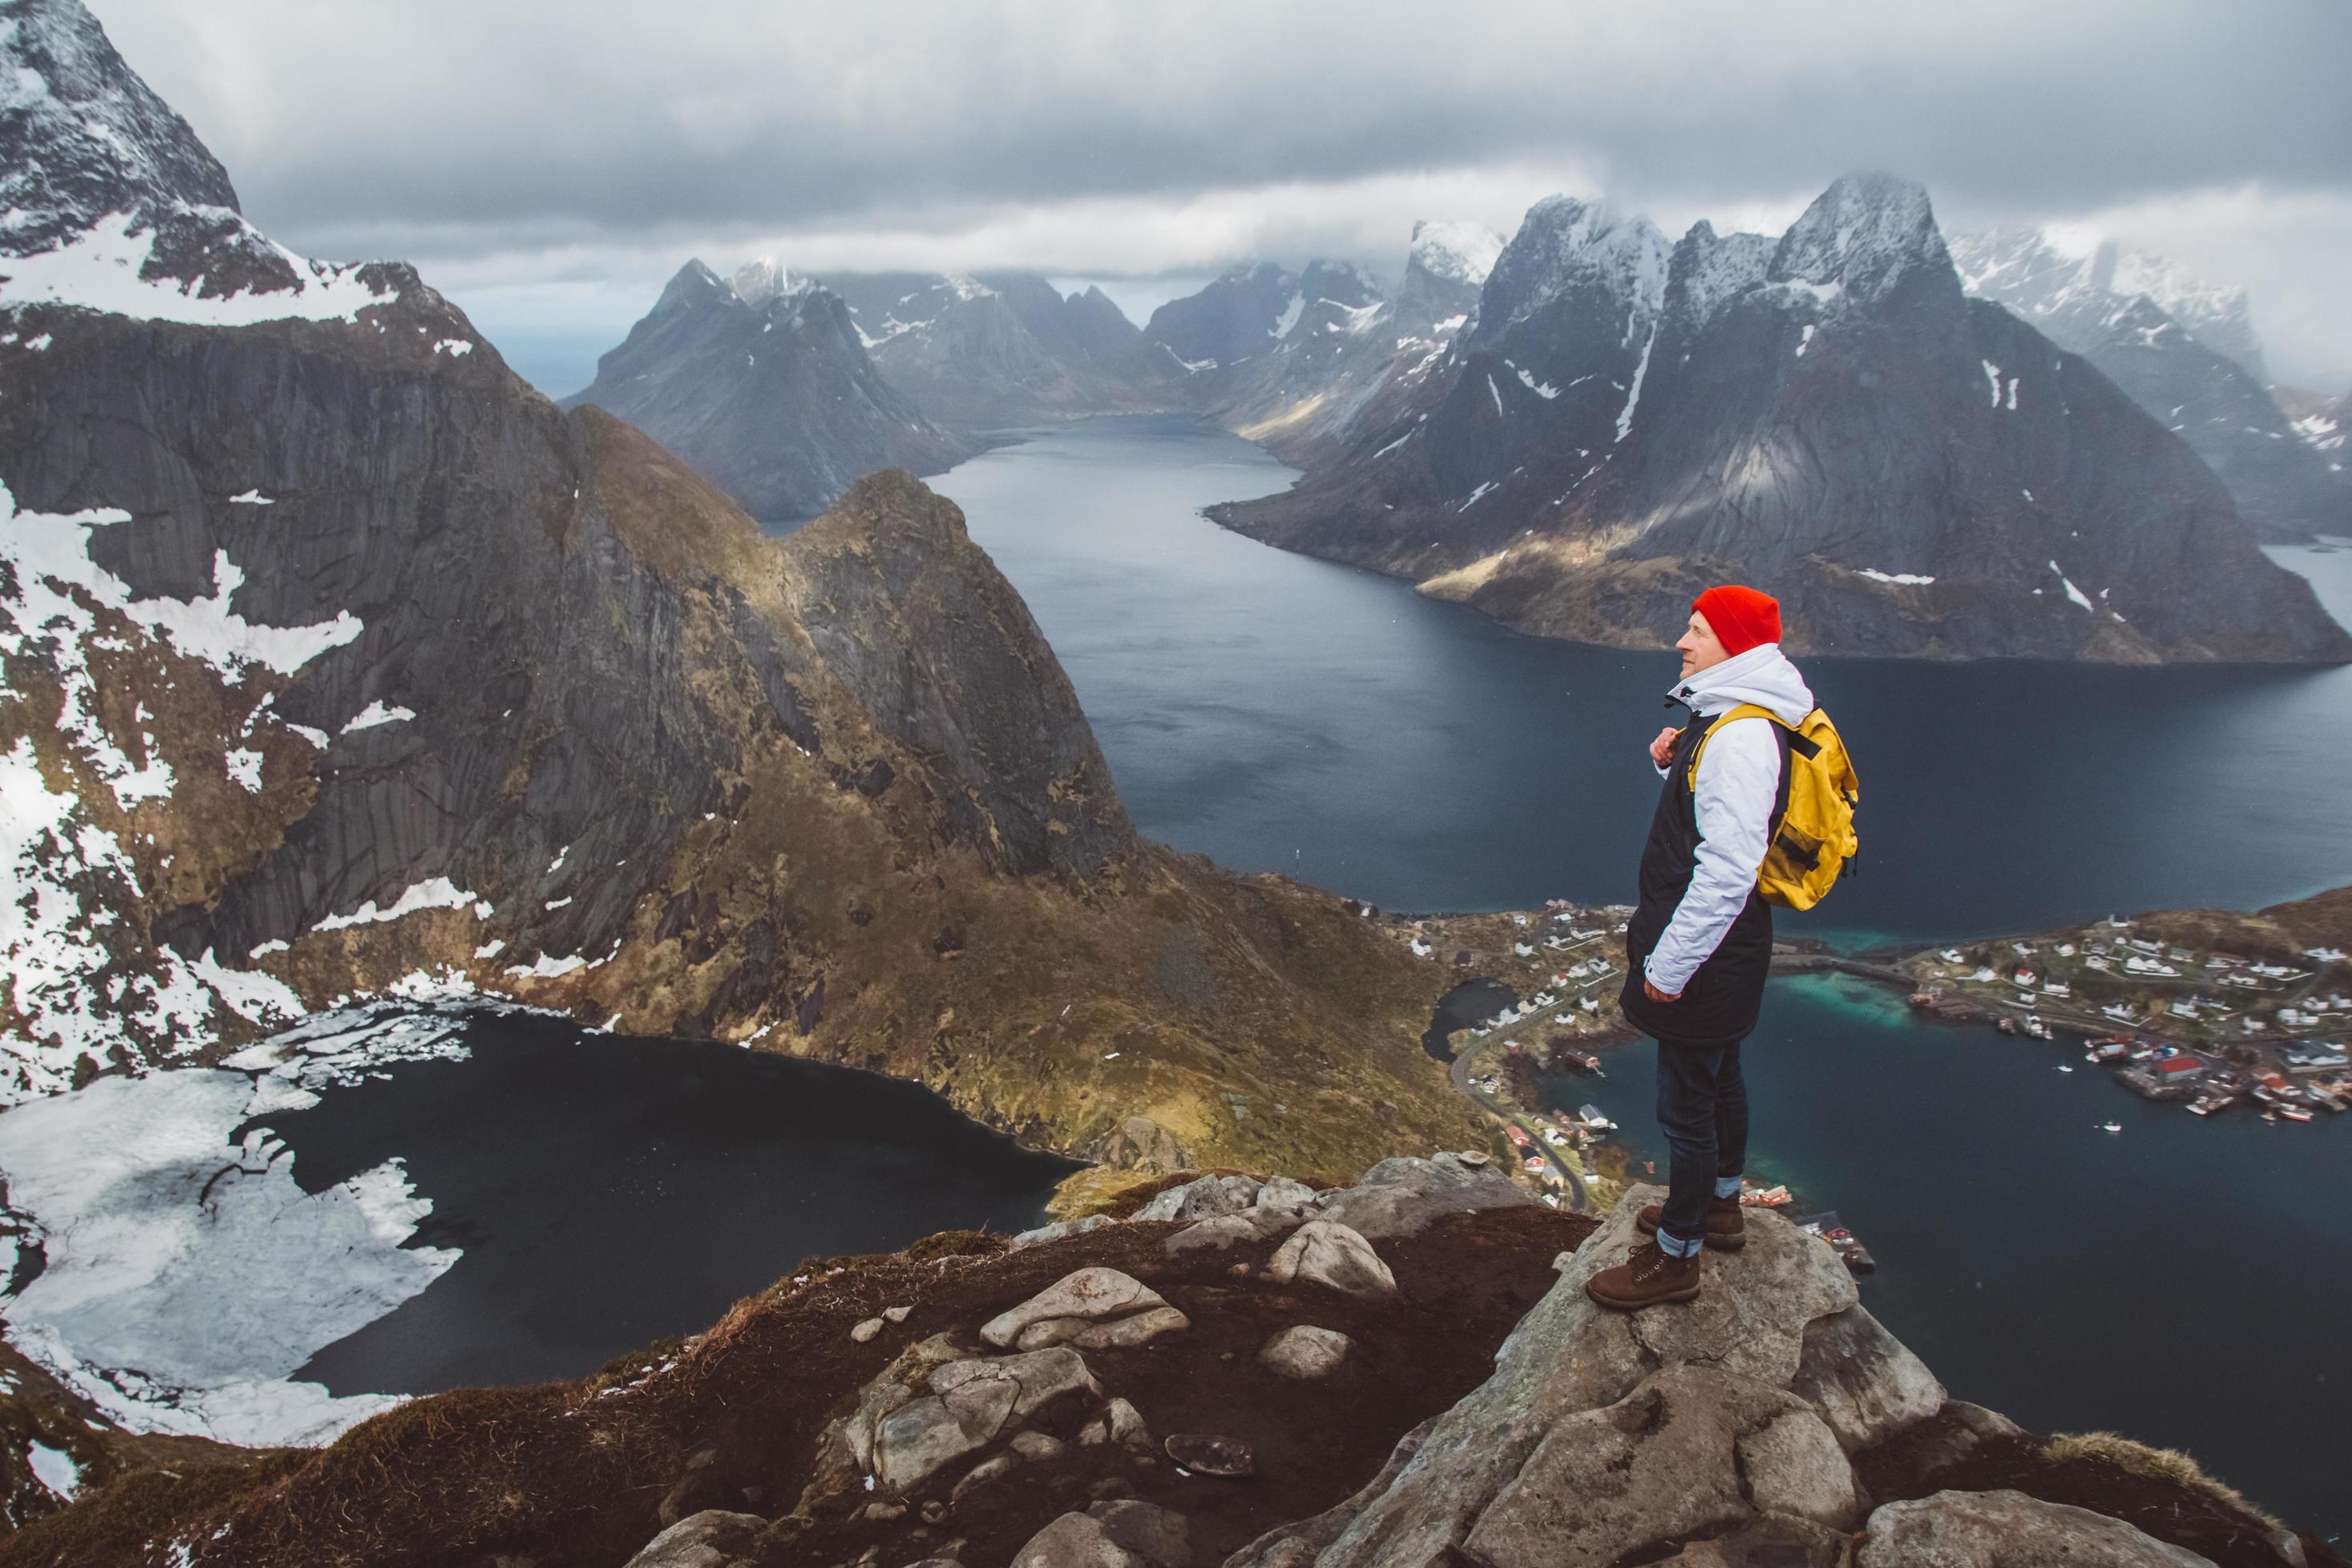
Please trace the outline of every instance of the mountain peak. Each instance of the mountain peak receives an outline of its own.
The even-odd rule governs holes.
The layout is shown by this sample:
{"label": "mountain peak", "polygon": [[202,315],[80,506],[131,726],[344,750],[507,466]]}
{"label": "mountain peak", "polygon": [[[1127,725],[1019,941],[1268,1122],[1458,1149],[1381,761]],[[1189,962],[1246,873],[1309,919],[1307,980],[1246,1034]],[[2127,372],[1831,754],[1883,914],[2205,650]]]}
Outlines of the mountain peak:
{"label": "mountain peak", "polygon": [[227,174],[189,126],[123,62],[94,16],[77,0],[24,0],[0,17],[0,253],[23,255],[49,250],[111,214],[148,215],[177,208],[237,209],[237,196]]}
{"label": "mountain peak", "polygon": [[1505,237],[1485,225],[1470,221],[1433,221],[1415,220],[1407,260],[1408,268],[1417,268],[1439,279],[1479,286],[1484,284],[1505,246]]}
{"label": "mountain peak", "polygon": [[1619,303],[1627,312],[1626,334],[1630,342],[1639,321],[1653,317],[1663,297],[1672,245],[1644,215],[1630,215],[1605,198],[1590,202],[1557,194],[1531,205],[1518,232],[1501,249],[1486,281],[1478,314],[1477,338],[1488,341],[1570,291],[1596,290]]}
{"label": "mountain peak", "polygon": [[1920,267],[1937,268],[1957,281],[1925,187],[1916,181],[1876,173],[1844,175],[1832,183],[1786,233],[1767,273],[1771,281],[1811,285],[1819,290],[1834,287],[1863,300],[1877,300]]}
{"label": "mountain peak", "polygon": [[788,294],[803,291],[814,286],[812,278],[793,276],[782,262],[772,257],[763,257],[746,263],[734,273],[731,284],[732,292],[746,303],[760,306]]}

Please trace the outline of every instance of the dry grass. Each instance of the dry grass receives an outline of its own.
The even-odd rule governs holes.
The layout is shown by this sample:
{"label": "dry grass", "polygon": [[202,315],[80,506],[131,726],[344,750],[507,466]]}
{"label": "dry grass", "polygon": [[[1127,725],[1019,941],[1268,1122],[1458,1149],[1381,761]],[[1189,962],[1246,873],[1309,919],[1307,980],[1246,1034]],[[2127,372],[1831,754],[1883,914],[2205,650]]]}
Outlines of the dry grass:
{"label": "dry grass", "polygon": [[2053,1464],[2080,1459],[2103,1460],[2131,1474],[2199,1491],[2228,1507],[2254,1517],[2274,1530],[2283,1527],[2279,1520],[2246,1499],[2239,1491],[2206,1473],[2194,1458],[2176,1450],[2158,1447],[2110,1432],[2055,1435],[2044,1441],[2042,1456]]}

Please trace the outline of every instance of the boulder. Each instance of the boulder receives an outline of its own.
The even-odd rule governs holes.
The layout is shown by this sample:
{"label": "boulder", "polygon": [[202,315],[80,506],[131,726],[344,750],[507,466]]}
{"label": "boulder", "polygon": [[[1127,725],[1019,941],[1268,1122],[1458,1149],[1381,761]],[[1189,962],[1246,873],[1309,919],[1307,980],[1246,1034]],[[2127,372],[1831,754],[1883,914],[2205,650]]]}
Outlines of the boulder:
{"label": "boulder", "polygon": [[2013,1489],[1985,1492],[1944,1491],[1924,1499],[1886,1504],[1870,1514],[1856,1568],[2212,1568],[2208,1558],[2155,1540],[2125,1522],[2082,1509],[2042,1501]]}
{"label": "boulder", "polygon": [[1093,1215],[1078,1219],[1059,1221],[1015,1235],[1011,1241],[1012,1247],[1020,1247],[1062,1239],[1068,1237],[1088,1232],[1118,1223],[1108,1215]]}
{"label": "boulder", "polygon": [[1190,1321],[1184,1313],[1173,1307],[1163,1306],[1118,1320],[1087,1326],[1070,1342],[1080,1351],[1093,1351],[1126,1349],[1142,1345],[1162,1334],[1190,1328]]}
{"label": "boulder", "polygon": [[1124,1349],[1143,1343],[1161,1333],[1190,1327],[1190,1320],[1176,1308],[1163,1306],[1104,1323],[1079,1318],[1055,1318],[1035,1322],[1024,1329],[1014,1342],[1017,1349],[1026,1351],[1067,1343],[1083,1350]]}
{"label": "boulder", "polygon": [[1498,1171],[1468,1166],[1455,1154],[1441,1153],[1431,1160],[1402,1156],[1383,1161],[1368,1171],[1355,1186],[1322,1194],[1319,1200],[1321,1216],[1345,1224],[1371,1240],[1414,1236],[1441,1215],[1486,1208],[1531,1205],[1539,1201]]}
{"label": "boulder", "polygon": [[862,1343],[868,1342],[877,1336],[885,1325],[885,1320],[879,1316],[861,1321],[853,1327],[849,1334],[853,1342]]}
{"label": "boulder", "polygon": [[1139,1208],[1131,1218],[1149,1221],[1193,1220],[1239,1213],[1254,1205],[1262,1184],[1251,1177],[1237,1175],[1202,1177],[1160,1193]]}
{"label": "boulder", "polygon": [[1797,1435],[1759,1451],[1777,1467],[1769,1479],[1776,1494],[1818,1501],[1835,1488],[1805,1467],[1824,1451],[1839,1472],[1850,1510],[1854,1486],[1842,1451],[1816,1417],[1790,1393],[1743,1374],[1688,1363],[1660,1373],[1612,1405],[1568,1415],[1552,1426],[1522,1466],[1481,1513],[1461,1544],[1468,1557],[1496,1568],[1597,1568],[1662,1554],[1696,1537],[1720,1535],[1749,1524],[1767,1503],[1761,1495],[1750,1497],[1741,1463],[1747,1441],[1763,1439],[1782,1420],[1800,1416],[1819,1433],[1818,1443]]}
{"label": "boulder", "polygon": [[812,1478],[793,1511],[810,1513],[824,1500],[847,1491],[873,1470],[874,1435],[880,1420],[913,1402],[918,1396],[912,1384],[922,1384],[935,1368],[969,1355],[945,1335],[935,1335],[906,1349],[860,1391],[856,1404],[846,1415],[828,1423],[820,1438]]}
{"label": "boulder", "polygon": [[1852,1537],[1848,1532],[1792,1517],[1767,1516],[1727,1535],[1694,1542],[1674,1556],[1660,1560],[1660,1568],[1851,1568]]}
{"label": "boulder", "polygon": [[1115,1397],[1109,1400],[1103,1412],[1081,1430],[1079,1443],[1090,1446],[1112,1441],[1139,1452],[1148,1452],[1152,1446],[1148,1427],[1139,1413],[1132,1404],[1122,1397]]}
{"label": "boulder", "polygon": [[1283,1376],[1303,1381],[1314,1381],[1328,1377],[1339,1370],[1353,1348],[1353,1342],[1344,1333],[1318,1327],[1300,1325],[1282,1330],[1267,1341],[1256,1356],[1260,1364]]}
{"label": "boulder", "polygon": [[1251,1204],[1252,1210],[1297,1215],[1316,1209],[1321,1195],[1310,1185],[1286,1176],[1276,1176],[1261,1184]]}
{"label": "boulder", "polygon": [[1393,1295],[1397,1289],[1393,1275],[1365,1237],[1347,1225],[1326,1219],[1307,1221],[1286,1241],[1267,1265],[1267,1278],[1277,1283],[1311,1282],[1362,1298]]}
{"label": "boulder", "polygon": [[1054,1520],[1030,1539],[1012,1559],[1012,1568],[1151,1568],[1147,1559],[1114,1540],[1103,1521],[1087,1513],[1066,1513]]}
{"label": "boulder", "polygon": [[1244,1213],[1200,1220],[1169,1237],[1162,1247],[1170,1257],[1179,1257],[1195,1251],[1253,1244],[1280,1235],[1299,1226],[1302,1215],[1296,1211],[1276,1207],[1255,1207]]}
{"label": "boulder", "polygon": [[992,1319],[981,1329],[981,1338],[992,1346],[1013,1346],[1024,1328],[1042,1321],[1070,1318],[1092,1320],[1122,1315],[1167,1304],[1158,1293],[1124,1272],[1108,1268],[1087,1268],[1074,1272],[1034,1298]]}
{"label": "boulder", "polygon": [[1051,1400],[1071,1392],[1102,1393],[1076,1352],[1059,1347],[1028,1354],[952,1362],[938,1368],[929,1376],[930,1397],[916,1399],[885,1416],[877,1426],[873,1448],[875,1475],[890,1493],[903,1495],[956,1459],[982,1447]]}
{"label": "boulder", "polygon": [[768,1529],[768,1521],[760,1516],[713,1510],[692,1514],[664,1530],[627,1562],[626,1568],[747,1568],[754,1560],[755,1542]]}
{"label": "boulder", "polygon": [[[1704,1254],[1699,1300],[1627,1314],[1601,1308],[1583,1292],[1591,1275],[1622,1261],[1636,1237],[1634,1216],[1663,1190],[1635,1185],[1600,1228],[1559,1264],[1559,1279],[1503,1343],[1489,1379],[1438,1417],[1412,1456],[1318,1556],[1319,1568],[1444,1561],[1453,1551],[1488,1555],[1494,1563],[1582,1560],[1545,1556],[1560,1532],[1581,1531],[1591,1551],[1653,1551],[1664,1557],[1690,1542],[1672,1532],[1704,1516],[1725,1536],[1767,1517],[1741,1492],[1738,1442],[1798,1411],[1812,1415],[1834,1436],[1838,1424],[1793,1391],[1809,1326],[1856,1305],[1855,1283],[1832,1248],[1769,1214],[1752,1215],[1742,1251]],[[1797,1425],[1775,1437],[1758,1437],[1758,1452],[1786,1467],[1776,1500],[1830,1511],[1836,1486],[1807,1483],[1801,1463],[1826,1462],[1818,1436]],[[1691,1471],[1676,1496],[1633,1489],[1633,1472],[1664,1489],[1668,1455],[1679,1451]],[[1654,1417],[1663,1425],[1645,1437],[1621,1430],[1620,1421]],[[1873,1393],[1847,1403],[1903,1406],[1906,1400]],[[1602,1492],[1614,1496],[1604,1522],[1588,1503]]]}
{"label": "boulder", "polygon": [[1851,1526],[1863,1513],[1864,1495],[1835,1433],[1810,1409],[1787,1412],[1762,1427],[1740,1435],[1737,1446],[1739,1472],[1746,1478],[1750,1500],[1764,1512],[1796,1517],[1835,1529]]}
{"label": "boulder", "polygon": [[1065,1444],[1059,1439],[1041,1432],[1025,1431],[1013,1435],[1009,1443],[1009,1447],[1024,1460],[1038,1462],[1058,1458],[1066,1451]]}
{"label": "boulder", "polygon": [[1814,1405],[1849,1453],[1872,1446],[1937,1414],[1946,1403],[1946,1390],[1921,1360],[1858,1304],[1807,1326],[1791,1389]]}
{"label": "boulder", "polygon": [[1155,1568],[1188,1568],[1192,1560],[1187,1522],[1181,1515],[1141,1500],[1124,1500],[1096,1501],[1087,1510],[1087,1515],[1099,1522],[1111,1541],[1145,1560]]}

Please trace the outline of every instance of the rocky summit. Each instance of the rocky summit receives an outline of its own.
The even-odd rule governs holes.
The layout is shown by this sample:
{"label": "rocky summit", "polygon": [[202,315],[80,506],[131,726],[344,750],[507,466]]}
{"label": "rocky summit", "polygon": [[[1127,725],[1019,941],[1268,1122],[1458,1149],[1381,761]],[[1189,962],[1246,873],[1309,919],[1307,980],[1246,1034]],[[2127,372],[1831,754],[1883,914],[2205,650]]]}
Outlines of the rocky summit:
{"label": "rocky summit", "polygon": [[1696,226],[1677,243],[1610,205],[1554,197],[1534,206],[1486,279],[1475,322],[1410,389],[1378,394],[1326,454],[1301,441],[1309,473],[1290,493],[1213,509],[1217,520],[1262,540],[1398,574],[1533,633],[1640,647],[1671,641],[1696,589],[1724,578],[1765,583],[1782,601],[1792,649],[1947,658],[1999,655],[2107,660],[2338,661],[2352,647],[2304,583],[2265,559],[2226,489],[2189,445],[2135,405],[2107,376],[1999,306],[1968,298],[1920,186],[1876,174],[1839,180],[1778,240]]}
{"label": "rocky summit", "polygon": [[2352,481],[2313,443],[2304,438],[2262,379],[2262,357],[2243,290],[2205,287],[2177,266],[2104,242],[2084,253],[2063,250],[2039,229],[2001,229],[1960,237],[1953,243],[1954,260],[1970,294],[1998,301],[2069,351],[2085,357],[2148,414],[2180,436],[2224,484],[2242,516],[2265,540],[2294,540],[2352,531]]}
{"label": "rocky summit", "polygon": [[2267,1517],[2180,1458],[2109,1436],[2045,1438],[1958,1399],[1858,1301],[1854,1280],[1827,1244],[1759,1212],[1739,1253],[1706,1253],[1699,1300],[1625,1315],[1595,1306],[1583,1283],[1637,1241],[1633,1215],[1661,1190],[1636,1187],[1606,1224],[1538,1205],[1507,1178],[1443,1155],[1393,1159],[1339,1188],[1225,1173],[1174,1178],[1108,1212],[1022,1237],[940,1236],[897,1256],[810,1260],[690,1340],[655,1347],[578,1382],[434,1395],[373,1420],[323,1450],[275,1455],[226,1450],[126,1478],[0,1546],[0,1563],[175,1562],[266,1565],[340,1563],[725,1568],[810,1564],[1049,1568],[1428,1568],[1436,1564],[1826,1568],[2320,1567],[2345,1560]]}
{"label": "rocky summit", "polygon": [[[561,410],[517,379],[463,315],[404,266],[292,262],[246,227],[217,167],[68,0],[12,12],[10,145],[106,114],[114,132],[36,165],[65,174],[18,198],[86,226],[23,238],[0,267],[0,623],[7,649],[0,765],[9,805],[1,1094],[11,1102],[156,1066],[210,1064],[310,1015],[362,998],[521,1003],[606,1028],[743,1042],[920,1079],[995,1126],[1078,1156],[1165,1171],[1204,1161],[1344,1171],[1395,1138],[1467,1139],[1473,1115],[1414,1043],[1440,980],[1334,897],[1183,858],[1135,835],[1068,681],[1022,602],[946,503],[901,469],[861,479],[824,516],[781,542],[678,458],[599,407]],[[753,337],[788,314],[860,352],[837,300],[769,269],[681,281]],[[167,248],[192,224],[278,267],[225,288],[207,259]]]}
{"label": "rocky summit", "polygon": [[565,403],[601,407],[648,432],[763,522],[797,521],[824,511],[861,474],[887,466],[935,474],[971,455],[978,447],[928,423],[908,397],[877,371],[845,303],[835,293],[772,262],[749,263],[730,281],[692,259],[671,280],[654,307],[618,346],[600,358],[596,381]]}

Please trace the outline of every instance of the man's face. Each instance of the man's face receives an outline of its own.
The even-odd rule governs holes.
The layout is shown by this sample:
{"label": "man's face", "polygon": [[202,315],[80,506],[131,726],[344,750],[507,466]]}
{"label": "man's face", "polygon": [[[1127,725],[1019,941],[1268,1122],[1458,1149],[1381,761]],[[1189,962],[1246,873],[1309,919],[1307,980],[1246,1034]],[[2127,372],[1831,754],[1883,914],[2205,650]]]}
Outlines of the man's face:
{"label": "man's face", "polygon": [[1685,679],[1722,661],[1728,656],[1703,614],[1695,610],[1691,613],[1686,631],[1675,646],[1681,655],[1681,676]]}

